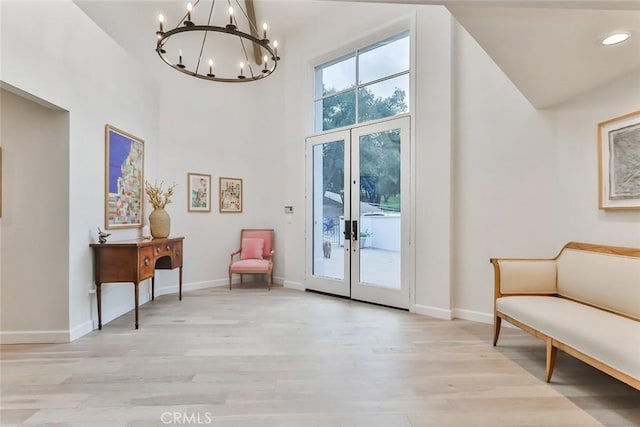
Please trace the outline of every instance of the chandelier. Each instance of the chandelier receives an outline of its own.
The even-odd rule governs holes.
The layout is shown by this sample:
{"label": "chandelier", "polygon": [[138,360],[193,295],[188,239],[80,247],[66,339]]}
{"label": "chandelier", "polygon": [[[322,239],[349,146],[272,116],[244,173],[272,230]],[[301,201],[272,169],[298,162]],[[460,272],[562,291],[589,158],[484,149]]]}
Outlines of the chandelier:
{"label": "chandelier", "polygon": [[[206,24],[194,24],[191,16],[196,14],[195,9],[201,1],[197,0],[194,5],[187,3],[186,13],[173,29],[164,31],[165,18],[163,14],[159,15],[159,31],[156,32],[157,40],[156,52],[165,63],[174,69],[191,76],[212,81],[237,83],[259,80],[267,77],[275,71],[279,59],[277,41],[270,42],[267,36],[267,22],[262,24],[262,34],[259,34],[256,24],[253,0],[245,0],[246,10],[235,0],[236,8],[231,4],[231,0],[227,1],[226,25],[222,26],[213,25],[216,0],[212,0]],[[240,31],[236,10],[240,11],[248,23],[249,28],[248,32]],[[252,65],[251,55],[256,65]]]}

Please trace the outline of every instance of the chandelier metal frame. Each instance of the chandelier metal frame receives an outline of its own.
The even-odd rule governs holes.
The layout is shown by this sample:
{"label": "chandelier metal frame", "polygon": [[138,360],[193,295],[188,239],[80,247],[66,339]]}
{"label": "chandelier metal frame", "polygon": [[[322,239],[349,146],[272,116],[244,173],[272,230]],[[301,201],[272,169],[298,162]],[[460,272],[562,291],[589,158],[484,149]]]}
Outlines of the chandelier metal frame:
{"label": "chandelier metal frame", "polygon": [[[181,19],[176,27],[168,31],[163,31],[163,16],[160,14],[160,30],[156,32],[157,38],[156,52],[165,63],[174,69],[190,76],[206,80],[229,83],[237,83],[261,80],[272,74],[275,70],[280,59],[277,50],[277,40],[272,44],[266,36],[266,27],[264,31],[264,38],[261,39],[251,34],[238,29],[238,21],[231,12],[229,23],[225,26],[210,25],[212,19],[216,1],[212,1],[211,8],[207,25],[195,25],[191,20],[192,9],[201,1],[196,0],[195,5],[188,4],[187,14]],[[213,32],[226,34],[230,36],[239,38],[249,72],[245,76],[243,65],[240,65],[240,74],[234,77],[223,77],[215,75],[210,64],[208,73],[199,72],[204,48],[208,34]],[[190,69],[182,62],[182,54],[178,55],[180,61],[176,64],[170,60],[164,47],[168,40],[173,36],[189,32],[203,32],[202,42],[195,70]],[[245,44],[245,40],[258,46],[268,52],[264,59],[261,70],[254,72]],[[247,15],[245,11],[237,0],[235,1],[249,23],[257,33],[254,22]]]}

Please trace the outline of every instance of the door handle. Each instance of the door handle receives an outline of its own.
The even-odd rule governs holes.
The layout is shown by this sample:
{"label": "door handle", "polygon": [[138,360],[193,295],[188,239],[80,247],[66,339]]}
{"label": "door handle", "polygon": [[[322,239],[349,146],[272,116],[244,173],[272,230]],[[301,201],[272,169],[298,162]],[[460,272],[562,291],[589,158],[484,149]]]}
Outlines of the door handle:
{"label": "door handle", "polygon": [[359,221],[356,220],[352,221],[352,239],[357,242],[359,234],[358,233],[358,222]]}
{"label": "door handle", "polygon": [[344,236],[345,240],[350,240],[351,238],[351,221],[349,220],[345,220]]}

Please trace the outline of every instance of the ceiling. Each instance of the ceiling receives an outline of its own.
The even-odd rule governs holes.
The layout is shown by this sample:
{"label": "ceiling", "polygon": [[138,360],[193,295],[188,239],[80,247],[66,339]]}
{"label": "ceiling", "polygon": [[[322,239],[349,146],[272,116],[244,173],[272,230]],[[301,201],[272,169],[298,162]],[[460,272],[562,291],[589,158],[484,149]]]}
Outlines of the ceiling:
{"label": "ceiling", "polygon": [[[530,7],[531,1],[520,7],[466,5],[454,4],[447,5],[450,11],[535,107],[540,108],[551,107],[614,79],[640,70],[640,2],[582,2],[598,8],[582,9],[576,8],[578,2],[566,2],[558,1],[553,3],[572,3],[573,8],[565,9],[556,4],[552,7]],[[632,38],[619,45],[605,47],[599,43],[606,35],[622,30],[632,33]],[[617,3],[636,9],[611,9]],[[603,4],[610,8],[602,9]]]}
{"label": "ceiling", "polygon": [[[446,6],[457,19],[535,107],[542,108],[554,106],[611,80],[640,70],[640,0],[452,0],[446,1],[410,0],[366,0],[361,7],[371,7],[371,3],[435,4]],[[151,66],[164,66],[155,53],[155,40],[148,35],[157,29],[157,15],[162,12],[167,16],[179,16],[184,8],[184,1],[145,1],[75,0],[76,4],[108,34],[125,49]],[[292,35],[304,28],[304,23],[321,14],[328,13],[334,2],[323,0],[254,0],[258,21],[267,20],[272,28],[277,30],[280,37]],[[605,36],[620,29],[632,33],[632,38],[620,45],[604,47],[598,42]]]}

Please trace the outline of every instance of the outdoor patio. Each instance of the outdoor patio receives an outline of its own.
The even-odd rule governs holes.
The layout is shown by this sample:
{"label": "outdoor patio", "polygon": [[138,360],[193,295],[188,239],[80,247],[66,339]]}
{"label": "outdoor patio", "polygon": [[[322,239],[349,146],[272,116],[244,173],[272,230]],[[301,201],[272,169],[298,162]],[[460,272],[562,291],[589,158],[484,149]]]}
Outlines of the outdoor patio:
{"label": "outdoor patio", "polygon": [[[368,283],[373,285],[399,289],[400,287],[401,257],[399,251],[395,251],[372,248],[360,248],[360,282]],[[335,243],[331,245],[331,258],[317,257],[314,261],[314,275],[338,279],[342,279],[344,274],[345,247]]]}

